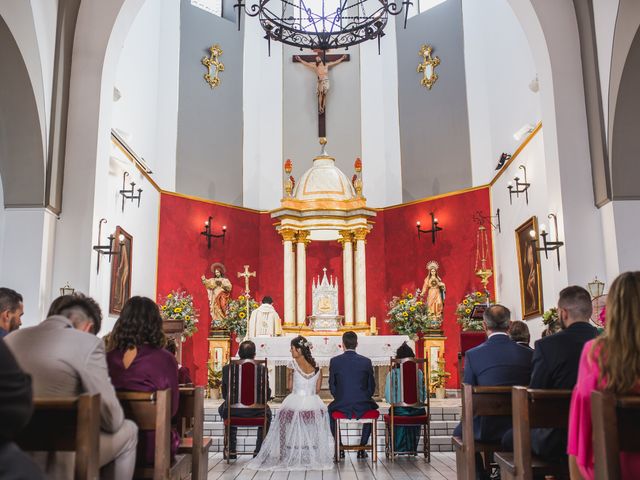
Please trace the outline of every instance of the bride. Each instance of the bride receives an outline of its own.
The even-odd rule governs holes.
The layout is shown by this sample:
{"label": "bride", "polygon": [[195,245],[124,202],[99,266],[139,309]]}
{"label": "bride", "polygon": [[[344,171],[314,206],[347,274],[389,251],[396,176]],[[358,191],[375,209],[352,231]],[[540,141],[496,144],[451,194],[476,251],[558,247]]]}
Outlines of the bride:
{"label": "bride", "polygon": [[255,470],[327,470],[333,468],[333,444],[329,426],[327,407],[317,394],[321,387],[321,379],[320,370],[311,354],[309,342],[302,336],[298,336],[291,341],[292,360],[288,366],[287,386],[293,392],[285,398],[277,415],[276,421],[272,423],[268,433],[257,456],[246,467]]}

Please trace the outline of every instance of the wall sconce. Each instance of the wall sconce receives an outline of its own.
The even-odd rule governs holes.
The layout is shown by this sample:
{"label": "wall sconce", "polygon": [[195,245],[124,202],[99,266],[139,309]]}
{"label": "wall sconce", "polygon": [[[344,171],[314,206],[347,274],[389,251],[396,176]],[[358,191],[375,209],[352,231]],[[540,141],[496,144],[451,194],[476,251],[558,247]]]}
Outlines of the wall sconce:
{"label": "wall sconce", "polygon": [[64,286],[59,289],[60,290],[60,294],[61,296],[72,295],[74,294],[75,290],[74,288],[70,286],[68,281],[67,281]]}
{"label": "wall sconce", "polygon": [[435,217],[433,212],[430,212],[431,220],[431,230],[425,230],[421,229],[421,222],[419,221],[416,222],[416,226],[418,234],[419,239],[421,233],[431,233],[432,239],[432,243],[435,244],[436,242],[436,238],[437,232],[441,231],[444,229],[438,225],[438,219]]}
{"label": "wall sconce", "polygon": [[[549,234],[544,224],[540,224],[540,235],[542,238],[542,247],[536,247],[536,250],[544,252],[546,258],[548,259],[548,252],[556,251],[558,270],[560,270],[560,261],[559,248],[564,245],[564,242],[558,240],[558,233],[557,218],[555,214],[551,213],[548,216],[549,219],[553,219],[555,230],[555,240],[551,241],[546,240]],[[536,244],[537,243],[535,230],[531,230],[530,235],[532,238],[532,243]]]}
{"label": "wall sconce", "polygon": [[[110,263],[112,255],[118,255],[121,250],[113,250],[113,243],[115,238],[113,234],[108,235],[109,245],[100,245],[101,229],[102,224],[107,222],[106,218],[102,218],[99,222],[98,243],[92,247],[94,251],[98,252],[97,265],[97,273],[99,273],[100,263],[100,259],[102,255],[107,255]],[[118,240],[121,247],[124,243],[124,235],[120,234]]]}
{"label": "wall sconce", "polygon": [[483,225],[485,221],[488,221],[491,226],[494,230],[498,230],[499,233],[501,233],[501,226],[500,209],[498,208],[495,215],[491,215],[487,216],[483,215],[481,211],[477,211],[475,215],[474,214],[474,219],[479,225]]}
{"label": "wall sconce", "polygon": [[223,244],[226,233],[226,228],[227,230],[226,224],[222,226],[222,234],[215,234],[211,233],[211,222],[213,217],[209,216],[207,221],[204,222],[204,230],[200,234],[205,236],[207,239],[208,250],[211,248],[211,238],[222,238]]}
{"label": "wall sconce", "polygon": [[122,196],[122,210],[124,213],[125,200],[129,198],[132,202],[137,199],[138,201],[138,207],[140,206],[140,202],[142,190],[143,189],[139,188],[136,195],[134,188],[136,184],[133,182],[130,183],[130,188],[125,190],[126,177],[130,174],[125,171],[123,175],[123,184],[122,188],[119,192]]}
{"label": "wall sconce", "polygon": [[512,196],[515,192],[517,199],[521,193],[525,194],[526,203],[528,206],[528,190],[531,184],[527,182],[527,177],[526,168],[523,164],[518,167],[523,170],[524,174],[524,182],[520,182],[520,177],[514,177],[515,184],[515,188],[512,181],[508,183],[508,188],[510,196],[510,204],[512,204]]}

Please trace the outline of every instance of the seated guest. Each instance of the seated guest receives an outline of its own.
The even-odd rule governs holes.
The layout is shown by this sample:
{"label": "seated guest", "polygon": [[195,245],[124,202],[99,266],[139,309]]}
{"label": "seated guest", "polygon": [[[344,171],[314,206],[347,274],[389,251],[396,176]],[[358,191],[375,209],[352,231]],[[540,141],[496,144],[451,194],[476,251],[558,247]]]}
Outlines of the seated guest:
{"label": "seated guest", "polygon": [[[328,406],[330,416],[335,412],[341,412],[349,418],[360,419],[367,411],[379,409],[372,397],[376,386],[371,359],[356,353],[357,343],[357,334],[352,331],[346,331],[342,337],[342,342],[344,353],[330,359],[329,376],[329,387],[334,399]],[[364,446],[368,443],[372,428],[371,423],[364,423],[359,446]],[[357,453],[357,458],[367,458],[367,451],[361,450]],[[331,431],[335,438],[335,421],[331,420]]]}
{"label": "seated guest", "polygon": [[[178,382],[180,385],[193,384],[190,374],[189,369],[181,364],[178,363]],[[167,339],[166,349],[177,359],[177,347],[176,343],[174,339]]]}
{"label": "seated guest", "polygon": [[[178,373],[178,366],[174,356],[164,348],[166,339],[162,329],[162,318],[157,304],[147,297],[134,296],[126,302],[111,334],[111,341],[113,348],[107,355],[109,374],[116,390],[149,392],[171,389],[171,416],[177,415],[179,398]],[[153,465],[155,456],[155,431],[141,431],[139,435],[138,458],[140,464]],[[175,456],[180,440],[177,430],[173,428],[171,434],[171,456]]]}
{"label": "seated guest", "polygon": [[[103,341],[95,336],[100,330],[102,316],[100,308],[94,300],[81,294],[61,296],[52,303],[47,318],[37,326],[21,329],[8,335],[5,340],[23,370],[31,375],[34,395],[45,397],[68,397],[88,393],[101,395],[101,424],[99,457],[101,469],[101,478],[130,479],[134,473],[137,438],[137,427],[133,422],[126,420],[107,371]],[[61,478],[73,471],[73,462],[67,461],[68,455],[62,455],[51,462],[47,462],[47,471],[53,478]]]}
{"label": "seated guest", "polygon": [[[638,316],[640,309],[640,272],[626,272],[617,277],[612,284],[606,301],[606,324],[604,334],[597,338],[586,343],[581,354],[576,385],[573,391],[569,420],[568,447],[569,461],[572,479],[584,478],[590,480],[594,478],[594,466],[591,411],[591,392],[596,391],[607,391],[619,395],[640,394],[640,332]],[[622,479],[636,479],[640,470],[640,453],[623,452],[620,456]]]}
{"label": "seated guest", "polygon": [[526,348],[532,350],[530,346],[530,333],[528,327],[526,323],[522,321],[513,321],[510,325],[509,332],[509,336],[511,340]]}
{"label": "seated guest", "polygon": [[4,479],[27,480],[33,479],[38,480],[46,478],[30,457],[19,449],[12,441],[28,422],[32,413],[32,400],[31,379],[21,370],[13,356],[2,339],[0,342],[0,478]]}
{"label": "seated guest", "polygon": [[[467,384],[477,386],[503,386],[528,385],[531,372],[531,366],[532,350],[519,345],[511,340],[508,335],[510,320],[510,311],[504,306],[497,304],[486,309],[483,315],[483,324],[488,337],[484,343],[466,352],[465,357],[463,381]],[[500,417],[474,417],[474,436],[476,441],[491,443],[499,443],[507,431],[512,428],[512,421],[510,416]],[[487,478],[480,455],[476,454],[478,478]],[[454,429],[453,436],[462,437],[462,425],[460,424]]]}
{"label": "seated guest", "polygon": [[[222,367],[222,377],[221,392],[223,401],[218,410],[221,417],[226,420],[228,416],[229,386],[229,364]],[[255,359],[256,349],[255,343],[249,340],[245,340],[239,345],[238,355],[240,359]],[[231,408],[231,417],[241,417],[246,418],[263,416],[263,409],[255,409],[247,408],[237,409]],[[235,452],[237,444],[237,427],[230,427],[229,452]],[[258,426],[256,445],[254,452],[255,457],[259,451],[262,445],[263,435],[263,428]],[[268,406],[266,410],[267,420],[267,429],[269,427],[272,415]],[[233,382],[237,382],[237,367],[231,373],[233,377]],[[268,375],[267,377],[267,398],[271,398],[271,390],[268,384]],[[261,365],[257,372],[259,378],[263,373]],[[233,459],[237,458],[237,454],[231,454],[229,458]]]}
{"label": "seated guest", "polygon": [[21,318],[23,314],[23,299],[21,295],[12,289],[1,287],[0,290],[0,338],[2,338],[11,332],[18,329],[21,325]]}
{"label": "seated guest", "polygon": [[[580,356],[585,343],[597,337],[597,329],[589,323],[592,312],[591,296],[587,290],[579,286],[571,286],[562,290],[559,295],[558,310],[559,321],[563,330],[556,334],[548,336],[536,342],[532,362],[532,374],[529,386],[536,389],[573,389],[576,383]],[[567,436],[567,429],[533,429],[532,434],[532,450],[535,454],[552,459],[565,457]]]}
{"label": "seated guest", "polygon": [[[394,450],[398,452],[412,452],[417,450],[420,434],[421,426],[394,426]],[[401,397],[400,373],[398,368],[394,368],[386,375],[385,386],[385,397],[389,403],[399,402]],[[394,416],[417,416],[426,415],[425,408],[405,407],[394,407]],[[396,359],[410,358],[416,358],[413,350],[404,342],[397,350],[396,355]],[[423,371],[418,369],[418,383],[419,401],[424,402],[426,398],[426,394]],[[395,385],[394,392],[391,391],[392,383]]]}

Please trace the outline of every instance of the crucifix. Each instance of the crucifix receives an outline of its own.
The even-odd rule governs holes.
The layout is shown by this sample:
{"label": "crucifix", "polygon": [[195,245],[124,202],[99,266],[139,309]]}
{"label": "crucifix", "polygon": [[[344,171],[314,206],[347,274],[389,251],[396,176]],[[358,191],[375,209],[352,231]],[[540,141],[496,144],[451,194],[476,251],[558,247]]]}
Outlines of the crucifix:
{"label": "crucifix", "polygon": [[347,62],[351,59],[349,54],[342,55],[328,54],[317,49],[315,55],[297,55],[293,56],[293,63],[300,63],[314,71],[317,77],[318,120],[318,137],[326,137],[326,124],[325,120],[326,106],[326,98],[330,88],[329,73],[329,69],[345,61]]}
{"label": "crucifix", "polygon": [[246,296],[248,296],[250,292],[249,285],[249,281],[250,277],[256,277],[256,273],[255,271],[251,272],[249,272],[249,265],[244,265],[244,272],[238,272],[237,274],[238,278],[244,278],[245,282],[245,292]]}

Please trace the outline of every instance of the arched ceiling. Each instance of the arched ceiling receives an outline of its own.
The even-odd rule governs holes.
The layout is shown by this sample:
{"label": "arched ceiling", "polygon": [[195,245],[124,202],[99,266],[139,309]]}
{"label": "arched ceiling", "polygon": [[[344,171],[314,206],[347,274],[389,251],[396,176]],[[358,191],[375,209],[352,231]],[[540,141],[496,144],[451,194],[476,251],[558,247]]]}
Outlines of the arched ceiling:
{"label": "arched ceiling", "polygon": [[5,207],[20,206],[44,206],[45,154],[43,149],[41,124],[33,88],[25,63],[14,38],[5,21],[0,17],[0,65],[11,66],[3,71],[2,84],[0,91],[0,174],[3,184]]}

